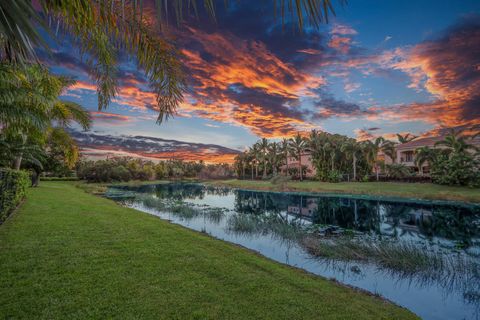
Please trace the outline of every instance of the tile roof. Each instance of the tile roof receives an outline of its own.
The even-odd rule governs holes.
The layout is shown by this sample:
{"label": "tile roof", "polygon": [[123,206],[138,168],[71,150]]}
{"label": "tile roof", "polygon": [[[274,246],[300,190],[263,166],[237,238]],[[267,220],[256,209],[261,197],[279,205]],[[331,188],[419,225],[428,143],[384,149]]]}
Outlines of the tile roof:
{"label": "tile roof", "polygon": [[[433,137],[419,138],[397,146],[397,150],[407,150],[419,148],[425,146],[433,147],[434,146],[436,142],[441,141],[446,137],[444,136],[435,136]],[[477,137],[473,140],[468,139],[467,142],[471,144],[473,144],[477,146],[480,146],[480,137]]]}

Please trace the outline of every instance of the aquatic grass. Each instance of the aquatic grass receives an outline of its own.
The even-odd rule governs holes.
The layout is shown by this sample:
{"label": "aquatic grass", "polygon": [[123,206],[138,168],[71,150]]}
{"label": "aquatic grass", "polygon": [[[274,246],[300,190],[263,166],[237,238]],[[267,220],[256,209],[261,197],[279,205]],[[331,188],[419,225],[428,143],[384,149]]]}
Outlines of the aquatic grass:
{"label": "aquatic grass", "polygon": [[213,223],[219,223],[223,218],[227,209],[223,208],[211,207],[207,205],[198,205],[180,200],[176,199],[160,198],[144,194],[139,194],[133,199],[124,200],[124,204],[142,203],[146,207],[154,209],[158,211],[171,213],[173,215],[186,220],[190,220],[199,216],[203,216]]}
{"label": "aquatic grass", "polygon": [[310,235],[305,237],[300,241],[300,245],[312,256],[337,261],[366,263],[373,265],[391,277],[403,278],[408,277],[415,280],[415,284],[420,286],[435,283],[445,288],[480,294],[478,286],[472,285],[480,283],[480,265],[479,261],[461,253],[455,253],[447,254],[407,241],[383,240],[373,240],[367,241],[358,237],[347,237],[346,236],[322,238]]}
{"label": "aquatic grass", "polygon": [[300,222],[292,221],[288,222],[279,218],[276,214],[262,215],[258,215],[237,213],[230,216],[227,222],[227,230],[234,233],[247,235],[262,234],[271,234],[276,239],[283,241],[296,241],[304,234],[303,227]]}

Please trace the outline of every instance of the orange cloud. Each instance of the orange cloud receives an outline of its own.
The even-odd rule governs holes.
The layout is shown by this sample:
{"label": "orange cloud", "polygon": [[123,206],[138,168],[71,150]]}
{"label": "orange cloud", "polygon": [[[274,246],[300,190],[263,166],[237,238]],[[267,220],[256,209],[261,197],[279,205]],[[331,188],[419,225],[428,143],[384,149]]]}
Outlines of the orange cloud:
{"label": "orange cloud", "polygon": [[342,37],[335,35],[333,35],[328,44],[328,46],[337,50],[344,54],[347,54],[350,49],[350,45],[352,41],[352,39],[347,37]]}

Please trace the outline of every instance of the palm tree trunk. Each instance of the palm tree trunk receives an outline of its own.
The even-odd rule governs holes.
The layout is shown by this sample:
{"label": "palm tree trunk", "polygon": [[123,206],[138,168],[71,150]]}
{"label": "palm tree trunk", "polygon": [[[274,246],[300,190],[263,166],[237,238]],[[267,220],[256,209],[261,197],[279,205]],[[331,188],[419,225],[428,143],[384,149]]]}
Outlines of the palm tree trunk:
{"label": "palm tree trunk", "polygon": [[267,175],[267,168],[266,164],[267,166],[267,162],[265,159],[264,163],[263,174],[263,178],[265,179]]}
{"label": "palm tree trunk", "polygon": [[376,177],[376,181],[379,181],[379,175],[378,164],[375,164]]}
{"label": "palm tree trunk", "polygon": [[255,178],[258,178],[258,163],[256,163],[255,168]]}
{"label": "palm tree trunk", "polygon": [[288,158],[288,151],[285,155],[286,163],[286,176],[290,175],[289,174]]}
{"label": "palm tree trunk", "polygon": [[301,153],[301,152],[299,152],[299,165],[300,177],[300,181],[304,180],[303,179],[302,170]]}
{"label": "palm tree trunk", "polygon": [[251,179],[254,180],[254,167],[252,163],[251,170]]}
{"label": "palm tree trunk", "polygon": [[356,156],[354,152],[353,157],[353,180],[356,181]]}
{"label": "palm tree trunk", "polygon": [[14,160],[13,167],[15,170],[20,170],[22,160],[23,156],[21,155],[17,156]]}

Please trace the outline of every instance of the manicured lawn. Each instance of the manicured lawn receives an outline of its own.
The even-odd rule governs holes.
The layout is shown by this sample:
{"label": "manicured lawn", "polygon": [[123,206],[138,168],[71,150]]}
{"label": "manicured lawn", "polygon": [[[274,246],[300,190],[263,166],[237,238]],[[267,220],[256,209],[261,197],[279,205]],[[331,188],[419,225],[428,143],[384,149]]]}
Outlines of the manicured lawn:
{"label": "manicured lawn", "polygon": [[332,183],[316,181],[288,181],[284,190],[281,185],[275,185],[268,181],[239,180],[233,179],[231,180],[211,181],[207,183],[240,188],[279,191],[283,190],[327,193],[339,193],[354,194],[401,197],[427,199],[448,200],[474,202],[480,202],[480,188],[475,188],[437,185],[429,183],[405,183],[383,182],[354,182]]}
{"label": "manicured lawn", "polygon": [[168,223],[150,215],[118,206],[112,201],[88,194],[68,182],[43,182],[40,187],[29,191],[28,199],[18,211],[0,227],[0,319],[53,319],[103,319],[108,318],[135,319],[417,319],[412,313],[379,299],[268,260],[244,249]]}

